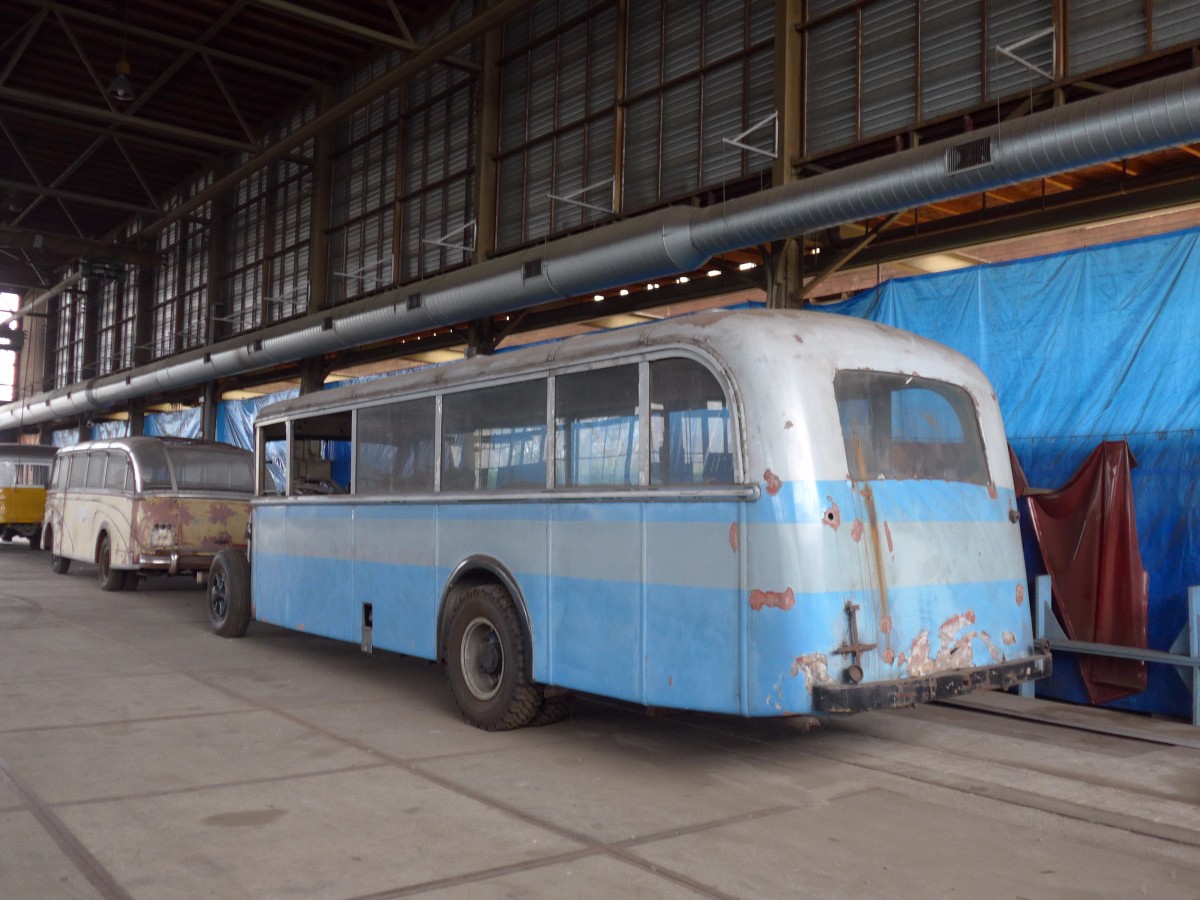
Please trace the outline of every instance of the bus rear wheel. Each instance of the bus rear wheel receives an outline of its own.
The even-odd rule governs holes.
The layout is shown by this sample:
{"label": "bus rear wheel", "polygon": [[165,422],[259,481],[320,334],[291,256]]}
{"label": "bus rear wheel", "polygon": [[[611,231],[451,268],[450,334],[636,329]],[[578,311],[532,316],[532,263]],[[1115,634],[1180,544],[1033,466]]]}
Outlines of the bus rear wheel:
{"label": "bus rear wheel", "polygon": [[445,650],[447,675],[453,697],[463,717],[472,725],[490,731],[515,729],[530,723],[542,706],[543,690],[528,678],[526,667],[523,634],[517,611],[509,594],[498,585],[485,584],[470,588],[462,594],[451,618]]}
{"label": "bus rear wheel", "polygon": [[236,638],[245,635],[251,620],[250,573],[249,562],[242,552],[226,549],[218,552],[210,566],[207,591],[210,622],[213,632],[222,637]]}
{"label": "bus rear wheel", "polygon": [[111,563],[111,542],[109,537],[106,533],[101,539],[97,553],[97,559],[96,563],[99,583],[102,590],[107,591],[118,591],[123,589],[125,582],[125,573],[120,570],[113,569]]}

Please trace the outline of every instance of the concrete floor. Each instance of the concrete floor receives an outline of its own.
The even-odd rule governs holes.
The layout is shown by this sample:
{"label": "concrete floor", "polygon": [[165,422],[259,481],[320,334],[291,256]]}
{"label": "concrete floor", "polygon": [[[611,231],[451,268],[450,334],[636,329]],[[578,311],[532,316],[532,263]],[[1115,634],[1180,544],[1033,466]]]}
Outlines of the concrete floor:
{"label": "concrete floor", "polygon": [[502,734],[483,733],[459,721],[438,668],[255,624],[243,640],[223,640],[208,633],[204,592],[184,579],[150,580],[136,593],[101,593],[89,566],[55,577],[46,556],[18,543],[0,546],[0,898],[393,897],[847,897],[1200,898],[1200,737],[1179,724],[1146,742],[1037,721],[1042,703],[1024,703],[1032,721],[943,706],[861,716],[809,731],[797,720],[750,721],[702,715],[651,715],[620,705],[583,700],[566,724]]}

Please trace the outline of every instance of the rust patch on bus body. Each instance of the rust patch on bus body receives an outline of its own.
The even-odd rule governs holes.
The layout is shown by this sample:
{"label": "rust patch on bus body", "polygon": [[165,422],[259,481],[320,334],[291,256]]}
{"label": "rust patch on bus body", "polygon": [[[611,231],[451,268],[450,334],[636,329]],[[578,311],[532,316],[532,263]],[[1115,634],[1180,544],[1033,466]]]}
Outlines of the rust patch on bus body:
{"label": "rust patch on bus body", "polygon": [[827,496],[827,501],[829,505],[824,512],[822,518],[823,524],[832,528],[835,532],[840,528],[841,522],[840,510],[837,504],[831,496]]}
{"label": "rust patch on bus body", "polygon": [[994,500],[998,499],[998,493],[997,489],[992,481],[989,481],[987,485],[988,495],[990,499]]}
{"label": "rust patch on bus body", "polygon": [[752,609],[757,611],[767,607],[789,610],[794,606],[795,600],[793,589],[789,586],[782,592],[751,590],[749,597],[749,602]]}
{"label": "rust patch on bus body", "polygon": [[238,511],[227,503],[215,502],[211,505],[208,516],[210,523],[223,525],[227,524],[230,518],[237,515]]}
{"label": "rust patch on bus body", "polygon": [[785,430],[791,429],[794,427],[794,423],[790,420],[786,420],[784,426]]}
{"label": "rust patch on bus body", "polygon": [[891,666],[895,660],[895,654],[889,647],[883,651],[882,659],[885,665]]}
{"label": "rust patch on bus body", "polygon": [[[950,617],[938,628],[938,636],[941,645],[935,653],[931,651],[930,632],[926,629],[921,631],[914,640],[909,650],[908,673],[909,677],[919,677],[972,666],[971,643],[981,635],[979,631],[962,631],[976,622],[976,618],[972,609],[965,612]],[[984,638],[991,650],[993,646],[985,634]]]}
{"label": "rust patch on bus body", "polygon": [[884,531],[887,543],[888,551],[890,553],[894,553],[894,545],[892,535],[888,524],[885,520],[884,525]]}
{"label": "rust patch on bus body", "polygon": [[1023,605],[1025,597],[1025,588],[1023,584],[1018,583],[1016,587],[1016,605],[1019,606]]}
{"label": "rust patch on bus body", "polygon": [[861,540],[865,527],[861,520],[861,519],[856,518],[852,524],[851,535],[853,541],[857,543]]}
{"label": "rust patch on bus body", "polygon": [[735,522],[730,525],[728,536],[729,543],[734,553],[737,553],[739,549],[740,533],[739,524]]}
{"label": "rust patch on bus body", "polygon": [[827,682],[831,680],[828,671],[828,664],[826,655],[821,653],[811,653],[796,657],[791,667],[791,676],[796,677],[803,674],[805,681],[806,690],[811,694],[814,684]]}
{"label": "rust patch on bus body", "polygon": [[769,496],[776,496],[782,488],[782,482],[769,468],[765,470],[763,477],[766,485],[765,489]]}
{"label": "rust patch on bus body", "polygon": [[1013,632],[1009,631],[1002,632],[1002,641],[1005,645],[1010,646],[1015,645],[1016,641],[1016,638]]}

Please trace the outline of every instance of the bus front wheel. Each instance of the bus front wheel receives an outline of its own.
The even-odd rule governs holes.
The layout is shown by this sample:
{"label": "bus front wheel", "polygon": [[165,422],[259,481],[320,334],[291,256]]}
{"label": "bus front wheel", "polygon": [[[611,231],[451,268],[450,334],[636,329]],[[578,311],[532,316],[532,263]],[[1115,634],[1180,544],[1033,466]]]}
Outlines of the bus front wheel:
{"label": "bus front wheel", "polygon": [[523,634],[517,611],[508,593],[498,585],[486,584],[473,587],[464,592],[452,614],[445,650],[447,675],[453,697],[464,718],[471,724],[488,731],[516,729],[530,723],[542,706],[543,696],[541,688],[529,679],[526,670]]}
{"label": "bus front wheel", "polygon": [[233,638],[245,635],[251,620],[250,573],[249,563],[244,553],[226,549],[217,553],[210,567],[208,581],[208,602],[211,627],[218,636]]}
{"label": "bus front wheel", "polygon": [[50,551],[51,567],[52,571],[56,574],[66,574],[70,566],[70,560],[55,553],[53,541],[55,536],[52,531],[46,532],[45,548]]}

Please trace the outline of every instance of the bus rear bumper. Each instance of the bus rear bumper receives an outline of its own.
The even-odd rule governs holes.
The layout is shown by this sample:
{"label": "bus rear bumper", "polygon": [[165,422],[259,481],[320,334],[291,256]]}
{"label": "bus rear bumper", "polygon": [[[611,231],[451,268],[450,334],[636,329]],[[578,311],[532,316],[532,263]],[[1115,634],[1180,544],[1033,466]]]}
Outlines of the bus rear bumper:
{"label": "bus rear bumper", "polygon": [[854,713],[872,710],[913,706],[922,703],[964,695],[978,689],[1005,689],[1022,683],[1047,677],[1052,673],[1051,653],[1045,642],[1039,642],[1033,655],[1001,664],[942,672],[927,676],[856,684],[822,683],[813,686],[814,711],[826,713]]}

